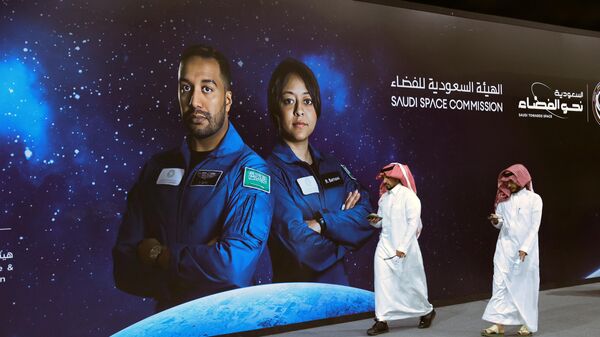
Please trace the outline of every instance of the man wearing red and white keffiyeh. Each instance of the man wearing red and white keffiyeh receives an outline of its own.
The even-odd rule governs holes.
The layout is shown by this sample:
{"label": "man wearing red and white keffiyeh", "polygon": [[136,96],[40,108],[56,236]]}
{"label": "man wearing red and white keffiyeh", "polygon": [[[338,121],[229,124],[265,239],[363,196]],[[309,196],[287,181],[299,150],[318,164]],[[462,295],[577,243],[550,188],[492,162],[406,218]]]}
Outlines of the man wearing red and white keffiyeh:
{"label": "man wearing red and white keffiyeh", "polygon": [[482,318],[494,324],[481,332],[482,336],[504,336],[504,325],[521,325],[517,334],[521,336],[529,336],[538,330],[539,257],[538,240],[538,232],[541,220],[543,202],[541,197],[533,191],[532,178],[525,166],[519,164],[515,164],[500,172],[498,178],[496,196],[494,205],[495,211],[488,218],[495,227],[500,229],[494,259],[493,294],[486,308]]}
{"label": "man wearing red and white keffiyeh", "polygon": [[374,261],[375,283],[375,305],[376,321],[372,328],[367,331],[367,335],[375,335],[389,331],[386,320],[395,320],[416,317],[420,317],[419,328],[426,328],[430,326],[436,312],[428,300],[426,279],[421,252],[417,239],[420,233],[422,225],[420,217],[421,207],[420,201],[416,194],[417,189],[411,172],[407,165],[392,163],[383,167],[376,179],[381,179],[379,204],[377,216],[371,215],[369,219],[372,225],[382,229],[375,255]]}

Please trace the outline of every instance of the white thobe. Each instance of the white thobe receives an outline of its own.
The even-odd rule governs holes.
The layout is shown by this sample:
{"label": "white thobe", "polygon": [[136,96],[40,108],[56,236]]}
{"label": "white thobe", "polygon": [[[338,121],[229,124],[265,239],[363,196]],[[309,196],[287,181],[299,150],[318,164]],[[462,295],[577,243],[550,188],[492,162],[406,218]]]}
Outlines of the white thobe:
{"label": "white thobe", "polygon": [[[382,228],[374,259],[375,289],[375,308],[376,318],[383,321],[422,316],[431,312],[433,308],[428,299],[426,278],[420,249],[417,238],[422,226],[420,217],[421,207],[420,201],[413,191],[399,184],[391,190],[382,195],[379,201],[378,215],[383,219],[373,226]],[[391,259],[383,260],[395,256],[397,250],[407,254],[404,258],[395,257]]]}
{"label": "white thobe", "polygon": [[[496,213],[502,217],[503,222],[497,226],[500,230],[494,258],[493,293],[482,318],[489,322],[507,325],[527,325],[530,331],[536,332],[538,328],[539,260],[538,235],[542,210],[542,200],[540,196],[524,188],[518,192],[511,195],[509,199],[498,204]],[[524,263],[519,260],[519,250],[527,253]]]}

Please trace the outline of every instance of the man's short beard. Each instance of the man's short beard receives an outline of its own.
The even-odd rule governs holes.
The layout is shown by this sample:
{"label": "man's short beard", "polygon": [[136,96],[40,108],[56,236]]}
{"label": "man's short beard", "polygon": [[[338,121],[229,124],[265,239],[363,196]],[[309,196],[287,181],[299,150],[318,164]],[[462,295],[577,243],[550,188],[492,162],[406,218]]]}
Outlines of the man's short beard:
{"label": "man's short beard", "polygon": [[209,137],[213,135],[219,131],[223,127],[225,120],[225,104],[224,104],[219,114],[220,118],[215,120],[213,114],[203,115],[207,118],[208,126],[204,128],[193,128],[190,124],[186,122],[186,125],[192,137],[196,139],[201,140]]}

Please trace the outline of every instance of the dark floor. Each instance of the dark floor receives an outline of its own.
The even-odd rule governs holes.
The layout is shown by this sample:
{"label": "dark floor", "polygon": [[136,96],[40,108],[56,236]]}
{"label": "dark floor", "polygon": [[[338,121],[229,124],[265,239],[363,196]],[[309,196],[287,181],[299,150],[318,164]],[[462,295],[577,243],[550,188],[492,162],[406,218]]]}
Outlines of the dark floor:
{"label": "dark floor", "polygon": [[[539,298],[539,330],[534,336],[557,337],[600,337],[600,282],[585,285],[542,291]],[[415,328],[419,319],[414,319],[391,322],[390,327],[390,332],[381,335],[387,337],[403,336],[420,337],[459,337],[480,336],[480,330],[490,325],[480,318],[488,301],[477,301],[456,305],[437,308],[437,316],[431,328],[422,330]],[[272,336],[292,337],[299,336],[319,336],[328,337],[341,336],[345,337],[366,336],[366,330],[373,324],[373,320],[361,320],[352,322],[278,334]],[[506,336],[516,336],[517,327],[507,328]]]}

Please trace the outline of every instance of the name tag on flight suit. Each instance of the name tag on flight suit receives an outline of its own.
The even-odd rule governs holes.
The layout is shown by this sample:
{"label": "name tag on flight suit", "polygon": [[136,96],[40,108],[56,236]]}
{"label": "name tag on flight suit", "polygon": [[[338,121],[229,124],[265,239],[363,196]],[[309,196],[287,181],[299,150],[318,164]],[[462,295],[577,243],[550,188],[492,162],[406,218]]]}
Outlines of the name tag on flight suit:
{"label": "name tag on flight suit", "polygon": [[339,173],[337,172],[330,172],[332,173],[328,173],[321,175],[322,182],[324,187],[327,188],[343,185],[343,179]]}
{"label": "name tag on flight suit", "polygon": [[307,195],[315,193],[319,193],[319,190],[317,182],[314,176],[305,176],[307,177],[298,178],[297,181],[304,195]]}
{"label": "name tag on flight suit", "polygon": [[214,170],[199,170],[195,172],[190,184],[190,186],[216,186],[222,175],[224,171]]}

